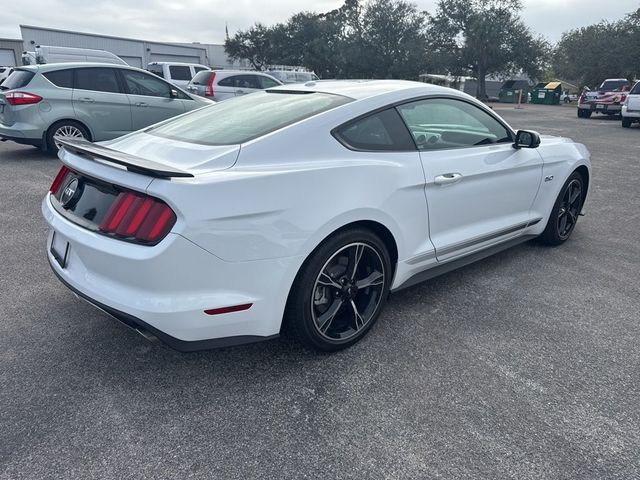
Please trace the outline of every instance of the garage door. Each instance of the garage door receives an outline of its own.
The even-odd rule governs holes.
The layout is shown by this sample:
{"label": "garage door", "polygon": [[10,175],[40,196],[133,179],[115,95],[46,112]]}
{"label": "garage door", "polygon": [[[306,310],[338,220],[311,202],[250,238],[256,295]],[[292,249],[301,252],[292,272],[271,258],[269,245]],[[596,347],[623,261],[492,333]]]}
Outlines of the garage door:
{"label": "garage door", "polygon": [[124,56],[120,55],[119,57],[127,63],[128,65],[140,68],[142,68],[142,59],[139,57]]}
{"label": "garage door", "polygon": [[171,62],[194,63],[201,63],[199,57],[197,56],[181,55],[161,54],[152,53],[150,57],[150,62]]}
{"label": "garage door", "polygon": [[0,49],[0,66],[16,66],[16,61],[15,57],[14,50],[10,49]]}

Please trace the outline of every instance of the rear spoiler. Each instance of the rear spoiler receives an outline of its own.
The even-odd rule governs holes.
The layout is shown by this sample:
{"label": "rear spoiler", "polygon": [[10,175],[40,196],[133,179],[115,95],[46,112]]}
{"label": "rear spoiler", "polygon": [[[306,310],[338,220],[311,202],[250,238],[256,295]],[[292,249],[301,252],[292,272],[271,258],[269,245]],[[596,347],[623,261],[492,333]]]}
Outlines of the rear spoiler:
{"label": "rear spoiler", "polygon": [[68,139],[56,138],[56,142],[60,144],[65,150],[75,154],[92,160],[99,159],[126,167],[128,171],[142,174],[158,178],[187,177],[195,177],[191,173],[133,155],[96,144],[83,139]]}

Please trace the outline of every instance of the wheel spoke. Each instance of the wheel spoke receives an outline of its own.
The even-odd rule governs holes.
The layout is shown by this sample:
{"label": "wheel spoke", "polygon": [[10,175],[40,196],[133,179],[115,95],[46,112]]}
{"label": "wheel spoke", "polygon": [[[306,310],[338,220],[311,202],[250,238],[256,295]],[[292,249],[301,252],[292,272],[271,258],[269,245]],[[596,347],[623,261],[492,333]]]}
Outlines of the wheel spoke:
{"label": "wheel spoke", "polygon": [[347,270],[347,275],[351,280],[355,280],[355,277],[358,267],[360,261],[364,252],[365,246],[364,244],[356,244],[351,250],[349,254],[349,262]]}
{"label": "wheel spoke", "polygon": [[331,276],[324,272],[322,272],[319,279],[318,280],[318,284],[326,286],[333,287],[340,289],[342,288],[342,286],[331,278]]}
{"label": "wheel spoke", "polygon": [[384,283],[384,276],[381,272],[375,271],[366,277],[358,281],[356,281],[356,285],[358,289],[364,289],[370,287],[370,286],[381,285]]}
{"label": "wheel spoke", "polygon": [[560,218],[559,225],[559,231],[560,235],[564,235],[565,229],[566,231],[567,221],[567,215],[565,214]]}
{"label": "wheel spoke", "polygon": [[579,198],[581,193],[581,189],[576,186],[578,185],[576,185],[571,194],[569,200],[569,204],[573,205],[575,201]]}
{"label": "wheel spoke", "polygon": [[354,312],[354,318],[355,322],[356,330],[357,331],[364,327],[365,321],[361,315],[360,314],[353,300],[350,300],[350,302]]}
{"label": "wheel spoke", "polygon": [[322,333],[326,333],[336,315],[342,306],[343,302],[341,299],[336,298],[334,301],[324,313],[317,318],[317,323],[318,327]]}

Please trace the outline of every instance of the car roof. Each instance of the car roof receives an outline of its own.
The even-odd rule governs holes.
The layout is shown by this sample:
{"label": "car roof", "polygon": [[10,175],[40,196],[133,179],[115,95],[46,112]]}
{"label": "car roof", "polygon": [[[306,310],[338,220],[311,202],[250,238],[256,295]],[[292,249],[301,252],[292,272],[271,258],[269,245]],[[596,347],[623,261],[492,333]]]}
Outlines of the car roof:
{"label": "car roof", "polygon": [[333,94],[345,96],[358,100],[390,93],[412,90],[415,95],[451,94],[456,92],[462,96],[465,94],[457,90],[421,82],[398,80],[320,80],[303,83],[285,85],[271,88],[270,90],[307,91]]}
{"label": "car roof", "polygon": [[250,70],[240,70],[222,69],[219,69],[215,70],[211,70],[217,74],[246,74],[253,75],[257,74],[258,75],[266,75],[270,76],[268,72],[262,72]]}
{"label": "car roof", "polygon": [[61,69],[88,67],[106,67],[136,70],[142,70],[142,69],[128,65],[98,62],[66,62],[64,63],[57,63],[43,64],[15,67],[13,68],[27,70],[35,72],[38,71],[51,71]]}
{"label": "car roof", "polygon": [[197,66],[209,68],[202,64],[197,63],[179,62],[151,62],[147,65],[159,65],[180,66]]}

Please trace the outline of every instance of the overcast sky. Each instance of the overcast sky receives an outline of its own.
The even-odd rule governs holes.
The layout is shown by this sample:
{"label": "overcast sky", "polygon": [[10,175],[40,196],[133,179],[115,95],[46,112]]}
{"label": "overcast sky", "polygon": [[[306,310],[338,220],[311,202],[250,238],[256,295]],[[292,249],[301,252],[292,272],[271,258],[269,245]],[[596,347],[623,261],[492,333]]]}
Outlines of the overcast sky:
{"label": "overcast sky", "polygon": [[[248,0],[123,0],[96,1],[76,0],[2,0],[3,5],[0,9],[0,38],[20,38],[19,24],[55,28],[157,41],[217,43],[224,40],[225,23],[231,32],[248,27],[257,21],[267,24],[284,21],[291,15],[304,9],[321,12],[336,8],[342,4],[343,0],[316,0],[310,3],[291,0],[254,1]],[[616,20],[640,7],[640,0],[523,0],[525,8],[521,15],[534,31],[543,35],[551,41],[557,41],[563,31],[597,22],[603,19]],[[434,11],[437,0],[415,0],[421,10]]]}

